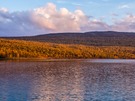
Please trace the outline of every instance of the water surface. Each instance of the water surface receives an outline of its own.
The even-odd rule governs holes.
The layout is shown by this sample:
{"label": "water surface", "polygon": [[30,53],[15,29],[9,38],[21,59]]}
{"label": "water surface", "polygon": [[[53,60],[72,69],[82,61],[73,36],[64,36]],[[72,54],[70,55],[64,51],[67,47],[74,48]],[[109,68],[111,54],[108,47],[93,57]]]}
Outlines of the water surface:
{"label": "water surface", "polygon": [[48,61],[33,61],[35,62],[29,61],[0,61],[0,101],[134,101],[135,99],[135,60],[118,60],[104,59],[102,60],[96,59],[92,60],[80,60]]}

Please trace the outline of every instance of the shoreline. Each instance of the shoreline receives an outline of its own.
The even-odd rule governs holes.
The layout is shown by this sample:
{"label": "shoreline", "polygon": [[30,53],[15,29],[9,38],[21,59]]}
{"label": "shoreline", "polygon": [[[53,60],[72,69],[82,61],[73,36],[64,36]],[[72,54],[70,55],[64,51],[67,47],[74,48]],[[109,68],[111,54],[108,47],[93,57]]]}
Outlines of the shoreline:
{"label": "shoreline", "polygon": [[1,59],[0,57],[0,61],[34,61],[41,62],[39,61],[43,62],[41,61],[46,62],[53,62],[57,61],[55,62],[62,61],[67,61],[65,62],[70,61],[75,61],[78,60],[76,61],[89,60],[135,60],[134,58],[125,58],[127,59],[123,58],[56,58],[58,59],[54,58],[16,58],[8,59],[10,58],[5,59]]}

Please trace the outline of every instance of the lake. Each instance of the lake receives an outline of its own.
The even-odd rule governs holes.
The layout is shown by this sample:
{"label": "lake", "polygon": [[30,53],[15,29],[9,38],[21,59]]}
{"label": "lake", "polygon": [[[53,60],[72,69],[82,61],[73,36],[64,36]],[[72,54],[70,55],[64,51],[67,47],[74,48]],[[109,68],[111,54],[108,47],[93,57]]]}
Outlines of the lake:
{"label": "lake", "polygon": [[135,60],[124,60],[102,59],[87,59],[85,60],[76,60],[42,61],[0,61],[0,101],[135,101]]}

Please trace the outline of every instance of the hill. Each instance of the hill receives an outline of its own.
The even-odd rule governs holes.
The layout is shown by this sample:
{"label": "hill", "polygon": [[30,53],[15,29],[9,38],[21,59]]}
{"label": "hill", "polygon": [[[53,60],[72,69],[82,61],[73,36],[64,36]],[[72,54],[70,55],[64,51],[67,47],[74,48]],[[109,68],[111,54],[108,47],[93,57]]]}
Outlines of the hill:
{"label": "hill", "polygon": [[130,46],[135,47],[135,33],[125,32],[116,32],[110,31],[106,31],[104,32],[94,32],[78,33],[55,33],[40,35],[35,36],[21,37],[7,37],[5,38],[11,39],[26,40],[31,41],[48,42],[52,43],[67,44],[79,44],[93,46]]}

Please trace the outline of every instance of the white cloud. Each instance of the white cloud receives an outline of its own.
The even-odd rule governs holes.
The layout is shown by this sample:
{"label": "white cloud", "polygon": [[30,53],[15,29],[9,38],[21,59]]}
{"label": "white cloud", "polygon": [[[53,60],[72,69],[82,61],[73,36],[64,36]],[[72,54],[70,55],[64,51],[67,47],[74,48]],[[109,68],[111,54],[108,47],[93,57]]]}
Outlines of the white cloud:
{"label": "white cloud", "polygon": [[116,21],[112,27],[112,30],[121,31],[130,32],[134,32],[135,30],[135,16],[131,14],[129,15],[128,15],[122,19],[118,21]]}
{"label": "white cloud", "polygon": [[117,8],[121,9],[125,9],[130,8],[129,5],[128,5],[124,4],[126,5],[121,5]]}
{"label": "white cloud", "polygon": [[0,12],[8,12],[8,9],[4,8],[0,8]]}
{"label": "white cloud", "polygon": [[52,32],[62,32],[77,31],[81,31],[80,27],[82,24],[82,27],[84,23],[87,18],[84,13],[80,10],[76,10],[73,12],[68,11],[68,9],[64,8],[59,9],[61,10],[57,10],[55,5],[50,3],[48,4],[44,7],[38,8],[34,10],[33,15],[32,17],[33,21],[34,22],[42,28],[47,29],[48,29]]}
{"label": "white cloud", "polygon": [[45,32],[41,29],[38,29],[38,26],[32,21],[31,17],[32,13],[27,11],[28,12],[15,12],[11,13],[7,12],[0,12],[0,36],[11,36],[13,35],[17,36],[22,35],[33,35],[35,34]]}
{"label": "white cloud", "polygon": [[0,31],[1,29],[0,35],[29,35],[53,32],[72,32],[81,31],[81,26],[83,26],[88,22],[88,18],[87,17],[83,12],[84,11],[78,10],[73,11],[75,12],[70,12],[69,10],[65,8],[61,8],[60,10],[57,10],[56,5],[53,4],[53,3],[49,3],[43,7],[37,8],[31,11],[21,12],[14,12],[12,13],[8,12],[4,12],[6,11],[2,9],[0,12]]}
{"label": "white cloud", "polygon": [[86,31],[106,31],[110,29],[110,26],[107,24],[99,20],[95,19],[91,20],[87,23],[88,24],[83,27],[82,26],[82,30],[85,32]]}
{"label": "white cloud", "polygon": [[120,20],[115,21],[114,24],[110,25],[109,25],[103,21],[98,19],[90,18],[84,14],[85,13],[81,10],[76,10],[73,12],[72,12],[65,8],[61,8],[58,10],[55,4],[49,3],[48,4],[42,7],[34,9],[34,10],[22,12],[13,12],[11,13],[6,9],[1,8],[0,11],[0,36],[10,36],[15,35],[13,36],[28,35],[32,35],[49,33],[56,32],[68,32],[95,31],[105,31],[109,30],[118,31],[135,31],[135,16],[131,14],[129,15],[128,15]]}

